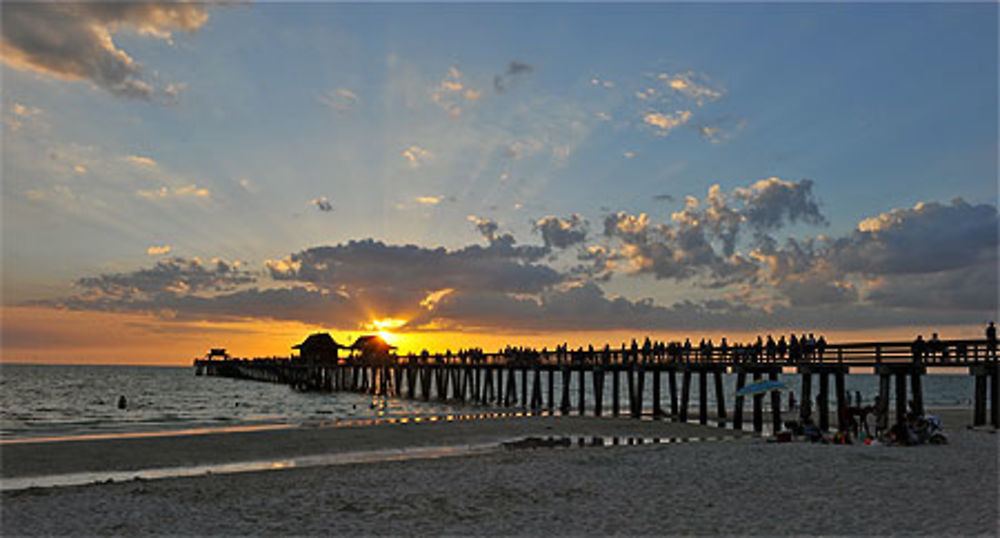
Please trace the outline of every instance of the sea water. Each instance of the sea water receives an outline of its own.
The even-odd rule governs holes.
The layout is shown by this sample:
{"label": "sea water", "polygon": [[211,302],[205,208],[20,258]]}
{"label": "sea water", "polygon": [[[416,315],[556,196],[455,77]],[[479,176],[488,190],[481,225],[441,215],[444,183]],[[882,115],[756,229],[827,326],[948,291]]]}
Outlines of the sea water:
{"label": "sea water", "polygon": [[[408,400],[401,398],[380,398],[345,392],[326,393],[293,391],[287,385],[196,375],[191,367],[18,365],[0,365],[0,439],[89,436],[213,429],[223,430],[250,427],[353,424],[414,417],[437,417],[472,412],[472,406]],[[973,377],[961,374],[931,374],[923,377],[925,407],[934,408],[970,408],[973,394]],[[878,376],[854,373],[848,376],[845,387],[854,403],[855,392],[861,392],[864,405],[871,405],[878,390]],[[723,378],[725,408],[733,409],[736,376],[726,374]],[[799,375],[783,374],[779,377],[801,401]],[[693,374],[689,410],[695,417],[699,400],[697,373]],[[611,414],[611,379],[606,374],[603,394],[605,414]],[[652,379],[646,375],[643,410],[652,410]],[[574,375],[569,391],[571,408],[575,414],[578,403],[578,381]],[[709,377],[707,398],[710,412],[716,410],[715,380]],[[623,376],[620,381],[620,410],[627,414],[627,384]],[[588,415],[593,413],[592,381],[588,376],[585,394]],[[669,410],[668,384],[665,375],[661,382],[662,408]],[[554,375],[556,406],[561,395],[561,375]],[[833,409],[835,387],[831,376],[828,395]],[[124,410],[117,406],[121,396],[127,401]],[[818,379],[813,380],[813,394],[819,392]],[[781,394],[782,407],[787,406],[787,393]],[[543,378],[543,392],[547,392],[547,378]]]}
{"label": "sea water", "polygon": [[[243,427],[360,422],[398,417],[440,416],[460,411],[457,407],[436,403],[372,397],[348,392],[324,393],[294,391],[288,385],[195,375],[192,367],[178,367],[4,364],[0,368],[0,439],[83,436],[207,429],[233,429]],[[124,395],[126,406],[119,410],[118,402]]]}

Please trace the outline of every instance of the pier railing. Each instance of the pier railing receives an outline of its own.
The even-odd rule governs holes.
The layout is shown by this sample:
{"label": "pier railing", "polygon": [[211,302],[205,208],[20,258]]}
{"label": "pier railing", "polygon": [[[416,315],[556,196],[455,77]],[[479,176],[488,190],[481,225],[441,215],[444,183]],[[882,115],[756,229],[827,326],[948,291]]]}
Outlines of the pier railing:
{"label": "pier railing", "polygon": [[[604,391],[610,380],[610,415],[673,417],[686,422],[694,376],[698,384],[698,421],[707,424],[709,377],[713,377],[717,420],[724,426],[727,418],[722,373],[736,373],[734,393],[765,378],[776,382],[780,373],[794,372],[801,375],[802,421],[816,419],[821,429],[829,426],[829,396],[836,398],[836,411],[848,406],[844,378],[853,369],[869,369],[879,376],[879,403],[875,411],[882,423],[887,422],[891,392],[895,393],[896,422],[903,421],[908,410],[923,413],[922,377],[928,367],[963,368],[975,376],[974,425],[986,424],[988,402],[994,427],[1000,426],[1000,394],[997,351],[985,339],[914,342],[873,342],[794,346],[766,345],[698,347],[662,343],[602,348],[540,350],[512,348],[494,354],[474,349],[442,354],[364,355],[331,360],[309,360],[300,358],[196,359],[196,373],[286,384],[302,390],[349,391],[408,398],[521,408],[530,411],[601,415],[605,412]],[[763,393],[752,394],[754,431],[762,431]],[[773,430],[781,429],[780,393],[770,392]],[[742,428],[744,396],[736,396],[732,423],[735,428]],[[817,410],[812,409],[812,377],[819,380]],[[644,409],[646,380],[651,387],[652,409]],[[661,388],[666,375],[669,412],[665,409]],[[843,413],[838,413],[838,425],[844,427]],[[627,409],[620,409],[622,396],[626,397]],[[571,387],[575,387],[576,402],[571,402]],[[832,393],[828,384],[831,375],[835,383]],[[559,395],[554,389],[559,378]]]}

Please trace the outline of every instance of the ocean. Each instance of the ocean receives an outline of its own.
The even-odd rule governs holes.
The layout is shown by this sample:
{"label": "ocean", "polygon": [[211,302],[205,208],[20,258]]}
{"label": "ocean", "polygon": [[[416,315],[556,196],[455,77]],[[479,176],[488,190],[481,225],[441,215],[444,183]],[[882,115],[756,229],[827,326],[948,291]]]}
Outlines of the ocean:
{"label": "ocean", "polygon": [[[322,393],[294,391],[285,385],[195,375],[192,367],[23,365],[0,364],[0,439],[51,438],[69,438],[83,436],[106,436],[198,430],[218,430],[287,425],[332,425],[389,419],[455,415],[475,411],[469,406],[375,397],[351,393]],[[970,408],[973,394],[973,377],[961,374],[932,374],[924,377],[925,406],[942,408]],[[866,404],[870,404],[877,393],[877,375],[854,374],[847,377],[846,387],[852,396],[859,390]],[[727,375],[723,381],[727,408],[732,408],[735,376]],[[782,374],[782,378],[799,399],[799,376]],[[698,383],[693,381],[690,412],[695,413],[698,400]],[[710,409],[715,410],[715,393],[710,379],[708,397]],[[651,409],[651,391],[647,382],[645,410]],[[570,390],[572,405],[577,405],[575,378]],[[604,390],[606,410],[610,408],[610,387]],[[118,409],[119,396],[126,396],[126,409]],[[664,381],[664,408],[669,409],[668,394]],[[624,382],[621,407],[627,409]],[[560,376],[556,376],[556,393],[558,397]],[[588,387],[587,402],[592,405],[593,400]]]}

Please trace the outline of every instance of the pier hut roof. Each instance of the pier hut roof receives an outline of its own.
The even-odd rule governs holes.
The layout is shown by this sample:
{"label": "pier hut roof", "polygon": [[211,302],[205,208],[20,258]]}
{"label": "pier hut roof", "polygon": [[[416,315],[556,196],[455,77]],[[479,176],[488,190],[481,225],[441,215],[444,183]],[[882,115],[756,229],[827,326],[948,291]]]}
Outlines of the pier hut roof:
{"label": "pier hut roof", "polygon": [[307,350],[333,350],[345,348],[346,347],[339,344],[327,333],[316,333],[307,337],[302,343],[292,346],[292,349]]}
{"label": "pier hut roof", "polygon": [[369,335],[359,337],[350,348],[362,351],[375,352],[388,352],[389,350],[396,349],[396,346],[389,345],[380,335]]}

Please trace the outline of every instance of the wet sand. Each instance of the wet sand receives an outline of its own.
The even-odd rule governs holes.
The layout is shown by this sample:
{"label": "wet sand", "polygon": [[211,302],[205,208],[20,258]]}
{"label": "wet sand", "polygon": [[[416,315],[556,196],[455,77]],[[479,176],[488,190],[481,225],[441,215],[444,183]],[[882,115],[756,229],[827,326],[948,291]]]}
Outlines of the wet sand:
{"label": "wet sand", "polygon": [[[479,455],[325,466],[301,469],[21,490],[2,494],[3,535],[36,534],[563,534],[893,534],[996,535],[998,528],[997,434],[965,429],[968,413],[942,413],[952,443],[944,446],[882,447],[768,443],[748,436],[729,441],[568,449],[499,450]],[[61,472],[182,465],[409,446],[441,446],[491,443],[528,436],[592,435],[660,437],[706,437],[733,434],[716,428],[630,419],[529,418],[345,428],[319,428],[187,437],[3,446],[3,478],[23,476],[47,467]]]}

